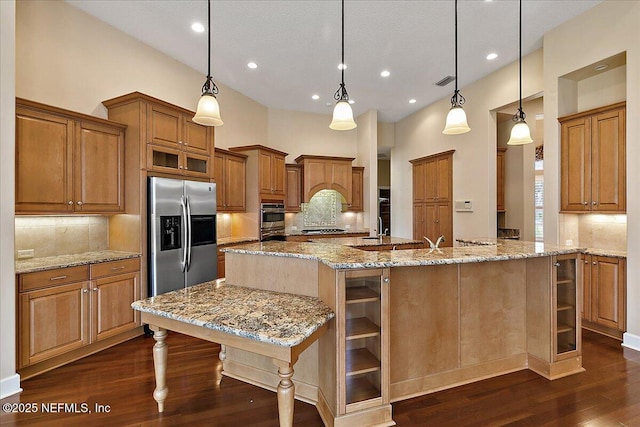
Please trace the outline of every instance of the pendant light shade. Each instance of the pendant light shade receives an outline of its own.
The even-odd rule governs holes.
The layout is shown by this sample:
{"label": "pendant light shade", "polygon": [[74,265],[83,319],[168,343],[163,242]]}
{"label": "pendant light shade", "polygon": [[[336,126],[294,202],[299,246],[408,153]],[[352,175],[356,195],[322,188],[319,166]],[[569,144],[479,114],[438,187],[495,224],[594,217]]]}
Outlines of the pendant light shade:
{"label": "pendant light shade", "polygon": [[519,3],[519,107],[512,119],[515,123],[511,131],[510,140],[506,143],[509,145],[522,145],[534,142],[530,134],[530,130],[525,120],[526,116],[522,108],[522,0],[520,0]]}
{"label": "pendant light shade", "polygon": [[455,0],[455,88],[453,97],[451,99],[451,108],[447,116],[445,127],[442,132],[443,134],[450,135],[460,134],[468,132],[471,130],[467,122],[466,114],[461,106],[465,103],[465,98],[459,93],[458,86],[458,65],[457,42],[457,0]]}
{"label": "pendant light shade", "polygon": [[329,127],[334,130],[350,130],[356,128],[357,126],[354,120],[351,105],[346,101],[338,101],[334,108],[332,121]]}
{"label": "pendant light shade", "polygon": [[337,102],[334,108],[332,121],[329,126],[331,130],[350,130],[357,127],[353,117],[353,112],[350,104],[349,103],[349,96],[345,87],[344,78],[345,61],[344,60],[344,0],[342,0],[342,51],[341,72],[342,79],[339,88],[334,94],[334,98]]}
{"label": "pendant light shade", "polygon": [[196,123],[206,126],[219,126],[224,125],[220,115],[220,108],[216,96],[218,93],[218,88],[212,78],[210,69],[211,65],[211,2],[208,0],[208,72],[205,83],[202,88],[202,94],[197,106],[197,109],[195,115],[192,120]]}

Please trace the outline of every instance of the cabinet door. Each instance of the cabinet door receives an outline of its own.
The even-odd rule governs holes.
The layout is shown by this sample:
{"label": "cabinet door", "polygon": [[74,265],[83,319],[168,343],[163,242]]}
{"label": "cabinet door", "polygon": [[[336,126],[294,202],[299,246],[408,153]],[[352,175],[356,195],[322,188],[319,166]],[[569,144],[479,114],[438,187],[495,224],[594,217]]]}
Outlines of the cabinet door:
{"label": "cabinet door", "polygon": [[427,235],[425,211],[425,204],[421,203],[419,204],[414,204],[413,209],[413,239],[418,240],[425,241],[424,237],[428,236]]}
{"label": "cabinet door", "polygon": [[226,210],[237,212],[242,212],[246,211],[246,160],[232,156],[228,156],[225,161],[225,175],[224,180],[225,184]]}
{"label": "cabinet door", "polygon": [[184,166],[183,163],[183,157],[180,150],[176,148],[171,148],[159,145],[147,144],[147,170],[165,173],[182,175]]}
{"label": "cabinet door", "polygon": [[364,168],[360,167],[353,167],[352,170],[352,201],[349,207],[348,211],[363,211],[363,180]]}
{"label": "cabinet door", "polygon": [[592,209],[599,211],[619,211],[624,212],[626,208],[626,192],[625,113],[625,109],[619,109],[610,112],[599,114],[592,118],[591,125],[591,147],[592,151],[591,162],[591,187]]}
{"label": "cabinet door", "polygon": [[148,104],[147,113],[147,132],[148,138],[147,143],[157,144],[175,148],[181,147],[181,131],[183,124],[183,118],[179,112],[171,109],[153,104]]}
{"label": "cabinet door", "polygon": [[30,365],[81,347],[89,343],[88,334],[88,282],[79,282],[20,294],[18,359],[19,367]]}
{"label": "cabinet door", "polygon": [[98,341],[138,327],[136,312],[131,308],[131,304],[139,298],[139,272],[100,278],[91,282],[91,342]]}
{"label": "cabinet door", "polygon": [[437,216],[436,223],[438,227],[437,232],[435,237],[436,239],[441,235],[445,236],[445,240],[441,242],[440,247],[448,247],[453,246],[452,221],[452,203],[439,203],[436,208],[437,210]]}
{"label": "cabinet door", "polygon": [[435,189],[434,193],[437,201],[451,201],[452,195],[451,181],[452,181],[452,155],[446,155],[448,156],[441,157],[435,160],[436,175],[435,184]]}
{"label": "cabinet door", "polygon": [[274,154],[271,161],[271,168],[272,172],[271,177],[272,182],[273,194],[278,195],[285,196],[286,178],[286,173],[285,158],[286,157]]}
{"label": "cabinet door", "polygon": [[321,159],[305,159],[303,167],[304,181],[304,202],[307,204],[315,193],[321,190],[329,188],[330,176],[330,172],[328,169],[328,165],[326,161]]}
{"label": "cabinet door", "polygon": [[210,156],[197,154],[186,151],[181,152],[181,162],[183,166],[183,172],[186,176],[202,178],[208,179],[212,177],[213,174],[211,160]]}
{"label": "cabinet door", "polygon": [[344,195],[348,204],[352,204],[352,183],[353,179],[352,174],[352,168],[351,161],[331,161],[329,166],[331,173],[331,184],[330,188],[335,190]]}
{"label": "cabinet door", "polygon": [[302,192],[302,171],[300,165],[286,165],[286,187],[285,210],[288,212],[301,212]]}
{"label": "cabinet door", "polygon": [[272,194],[273,191],[272,174],[271,166],[272,162],[272,156],[270,153],[261,151],[258,155],[259,167],[258,165],[259,175],[259,192],[266,194]]}
{"label": "cabinet door", "polygon": [[591,129],[591,120],[587,117],[568,121],[561,124],[561,211],[576,211],[580,212],[591,210]]}
{"label": "cabinet door", "polygon": [[75,160],[74,189],[75,210],[88,213],[124,212],[124,132],[107,126],[78,122],[76,128],[74,151]]}
{"label": "cabinet door", "polygon": [[55,212],[72,212],[74,207],[72,181],[73,177],[72,164],[73,121],[62,117],[34,111],[18,107],[16,113],[16,182],[15,199],[16,213]]}
{"label": "cabinet door", "polygon": [[184,148],[189,151],[205,155],[209,155],[211,150],[213,137],[212,139],[213,128],[203,126],[194,122],[189,118],[183,116],[184,120],[183,135],[182,140]]}
{"label": "cabinet door", "polygon": [[423,203],[426,199],[426,162],[421,162],[413,164],[413,203]]}
{"label": "cabinet door", "polygon": [[591,271],[591,318],[593,322],[609,327],[625,331],[626,323],[625,290],[625,265],[623,260],[617,258],[597,256],[592,256]]}
{"label": "cabinet door", "polygon": [[498,148],[497,152],[496,161],[496,189],[497,211],[502,213],[505,209],[504,193],[505,163],[505,148]]}
{"label": "cabinet door", "polygon": [[226,183],[225,174],[225,161],[226,157],[220,153],[216,152],[214,155],[214,179],[216,183],[216,195],[217,211],[221,212],[226,210],[226,203],[225,199],[226,195],[225,188]]}

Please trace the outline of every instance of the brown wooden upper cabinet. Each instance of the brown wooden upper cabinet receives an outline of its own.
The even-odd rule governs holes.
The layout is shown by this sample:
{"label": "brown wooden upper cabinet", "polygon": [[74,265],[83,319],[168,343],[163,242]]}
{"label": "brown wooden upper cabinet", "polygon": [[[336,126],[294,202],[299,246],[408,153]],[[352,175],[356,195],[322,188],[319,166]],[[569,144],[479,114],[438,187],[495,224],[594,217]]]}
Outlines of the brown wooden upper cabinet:
{"label": "brown wooden upper cabinet", "polygon": [[496,174],[497,208],[497,212],[505,212],[505,200],[504,196],[505,194],[505,153],[508,148],[499,147],[497,148],[496,165]]}
{"label": "brown wooden upper cabinet", "polygon": [[340,192],[345,198],[349,206],[352,202],[352,187],[353,183],[352,166],[353,158],[336,157],[305,155],[302,155],[296,158],[296,163],[302,165],[303,169],[303,202],[308,203],[316,192],[325,189],[331,189]]}
{"label": "brown wooden upper cabinet", "polygon": [[364,188],[363,190],[364,167],[356,166],[352,166],[352,201],[348,208],[348,211],[353,211],[355,212],[364,210],[363,195]]}
{"label": "brown wooden upper cabinet", "polygon": [[240,153],[236,153],[216,148],[214,158],[214,174],[216,183],[217,203],[217,208],[218,212],[246,212],[246,162],[247,156]]}
{"label": "brown wooden upper cabinet", "polygon": [[124,212],[124,145],[125,125],[78,113],[22,99],[16,99],[16,214],[55,213],[88,213],[109,214]]}
{"label": "brown wooden upper cabinet", "polygon": [[591,110],[564,117],[558,119],[561,125],[561,212],[626,212],[626,164],[625,123],[626,103],[622,102],[609,106]]}
{"label": "brown wooden upper cabinet", "polygon": [[286,164],[286,189],[285,208],[286,212],[301,212],[302,194],[302,166],[297,164]]}
{"label": "brown wooden upper cabinet", "polygon": [[253,145],[251,146],[245,146],[228,148],[231,152],[241,153],[247,156],[247,183],[257,183],[257,189],[251,188],[247,190],[251,195],[257,191],[259,200],[265,200],[284,201],[285,197],[285,186],[286,180],[285,159],[288,154],[271,148],[260,145]]}
{"label": "brown wooden upper cabinet", "polygon": [[142,150],[141,154],[135,153],[135,158],[140,158],[141,166],[153,175],[174,175],[211,180],[214,176],[212,155],[214,144],[214,128],[200,125],[192,121],[193,112],[138,92],[128,94],[102,102],[109,111],[109,116],[128,124],[132,134],[131,139],[138,139]]}

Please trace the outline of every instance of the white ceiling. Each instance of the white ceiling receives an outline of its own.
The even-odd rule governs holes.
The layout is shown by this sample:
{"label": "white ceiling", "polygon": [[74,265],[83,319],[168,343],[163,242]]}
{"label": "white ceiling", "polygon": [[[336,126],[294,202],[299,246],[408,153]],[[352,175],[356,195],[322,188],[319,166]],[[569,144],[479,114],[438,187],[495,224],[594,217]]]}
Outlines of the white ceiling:
{"label": "white ceiling", "polygon": [[[340,79],[341,2],[334,0],[213,0],[212,5],[212,73],[214,79],[271,108],[330,114]],[[454,75],[454,0],[346,0],[345,6],[345,85],[353,101],[354,114],[360,114],[369,109],[377,109],[379,121],[395,122],[435,101],[453,95],[454,83],[440,88],[433,83],[448,75]],[[66,0],[71,4],[199,71],[205,76],[207,68],[207,32],[197,34],[189,28],[197,20],[206,26],[207,2],[203,0]],[[460,0],[458,7],[459,88],[461,88],[518,59],[518,2],[514,0]],[[523,55],[541,47],[544,33],[601,2],[601,0],[523,0]],[[489,62],[485,58],[492,51],[500,56]],[[245,65],[250,61],[256,62],[259,68],[252,70]],[[391,72],[391,77],[382,78],[379,73],[385,69]],[[312,93],[321,96],[317,102],[311,99]],[[415,104],[408,104],[411,98],[418,100]]]}

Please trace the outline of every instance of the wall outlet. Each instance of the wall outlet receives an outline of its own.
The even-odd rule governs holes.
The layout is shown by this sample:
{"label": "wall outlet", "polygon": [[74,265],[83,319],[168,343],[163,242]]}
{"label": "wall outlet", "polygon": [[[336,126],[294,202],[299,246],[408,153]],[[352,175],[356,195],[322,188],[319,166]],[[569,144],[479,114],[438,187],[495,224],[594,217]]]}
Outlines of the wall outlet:
{"label": "wall outlet", "polygon": [[571,246],[573,245],[573,241],[569,239],[567,240],[565,240],[565,245],[567,246]]}
{"label": "wall outlet", "polygon": [[345,227],[345,229],[350,229],[351,225],[350,224],[346,224]]}
{"label": "wall outlet", "polygon": [[17,253],[17,257],[18,259],[22,259],[33,258],[34,256],[34,249],[26,249],[24,250],[18,250]]}
{"label": "wall outlet", "polygon": [[294,231],[295,231],[299,228],[297,226],[293,226],[290,228]]}

